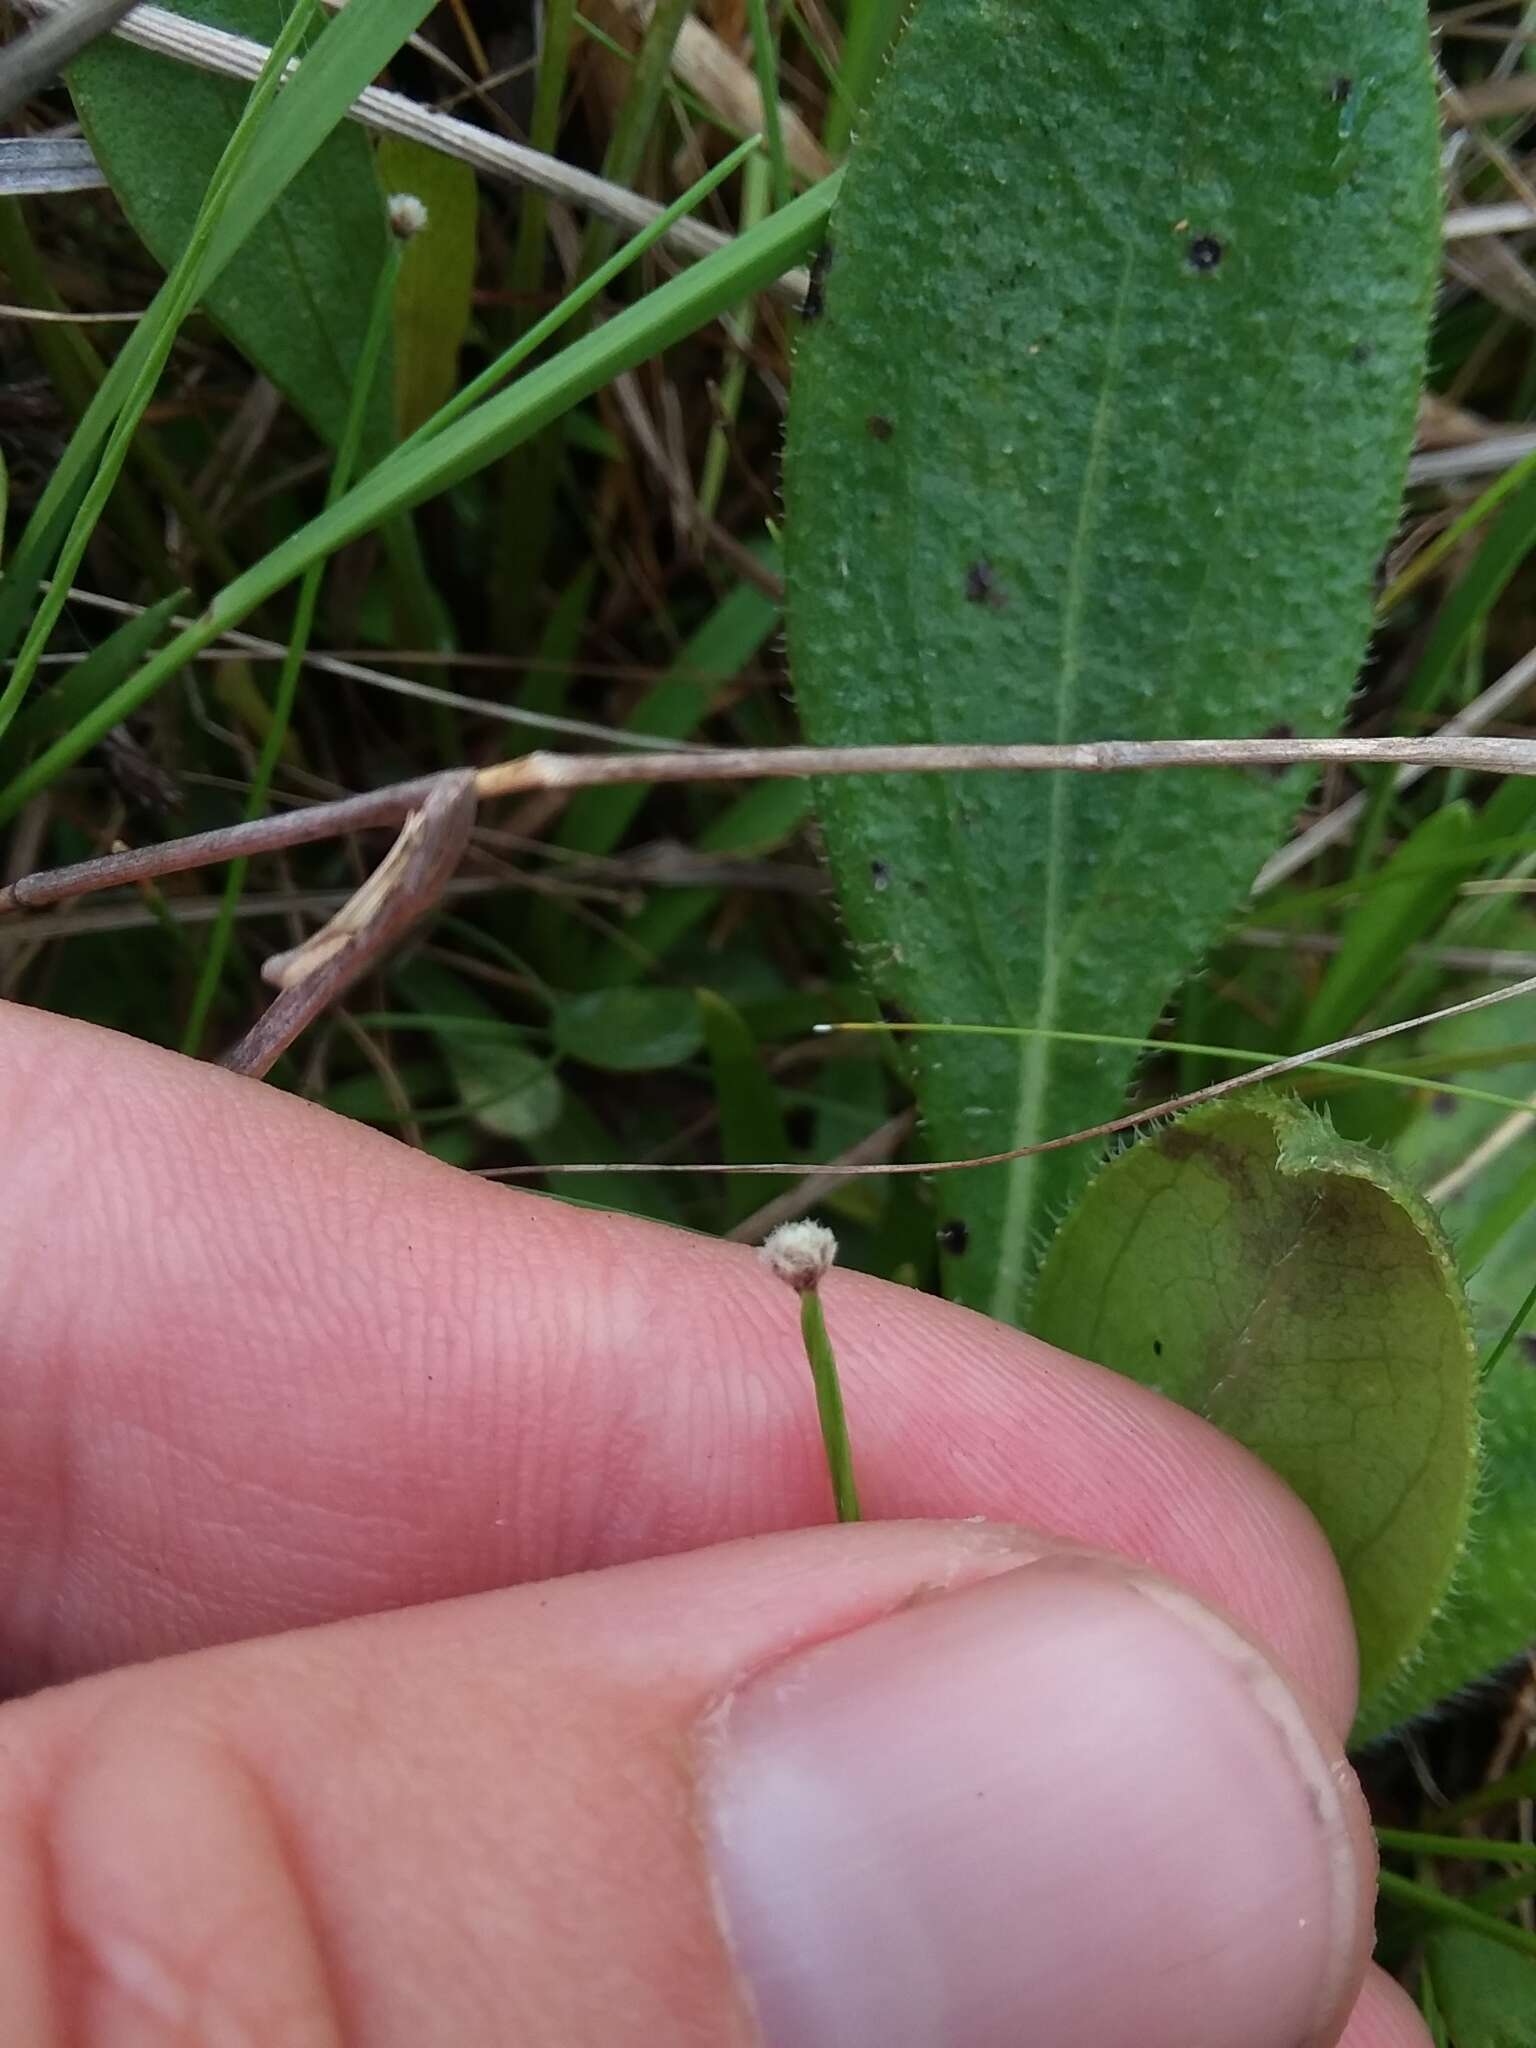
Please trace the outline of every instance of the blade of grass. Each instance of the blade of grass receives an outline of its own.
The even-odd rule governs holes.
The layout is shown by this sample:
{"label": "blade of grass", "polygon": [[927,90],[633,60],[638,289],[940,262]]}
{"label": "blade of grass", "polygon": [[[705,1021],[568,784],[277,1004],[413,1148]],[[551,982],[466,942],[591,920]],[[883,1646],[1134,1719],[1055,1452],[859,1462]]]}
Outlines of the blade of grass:
{"label": "blade of grass", "polygon": [[1482,1372],[1485,1377],[1491,1374],[1498,1365],[1514,1340],[1522,1331],[1536,1308],[1536,1283],[1534,1283],[1483,1364]]}
{"label": "blade of grass", "polygon": [[[40,323],[28,335],[58,397],[77,422],[84,417],[107,371],[88,335],[70,321]],[[216,574],[227,579],[238,572],[237,564],[212,529],[205,510],[162,451],[157,438],[141,427],[131,457],[161,502],[171,506]],[[0,264],[8,275],[10,295],[25,305],[63,313],[68,310],[55,289],[36,248],[23,207],[14,198],[0,198]],[[150,575],[165,581],[166,568],[163,530],[137,479],[124,474],[114,491],[113,510],[122,534]]]}
{"label": "blade of grass", "polygon": [[758,149],[761,139],[755,136],[746,139],[561,299],[560,303],[450,398],[436,413],[400,444],[397,455],[427,443],[477,405],[507,380],[514,370],[600,295],[605,287],[665,235],[669,228],[696,207]]}
{"label": "blade of grass", "polygon": [[1455,901],[1462,878],[1484,858],[1472,810],[1466,803],[1452,803],[1432,811],[1381,869],[1372,888],[1344,923],[1340,947],[1297,1029],[1296,1045],[1316,1043],[1342,1035],[1376,1002],[1401,965],[1407,948],[1433,931]]}
{"label": "blade of grass", "polygon": [[175,591],[126,620],[69,671],[54,687],[35,698],[0,741],[0,768],[18,766],[34,748],[68,730],[120,684],[146,656],[187,596],[186,591]]}

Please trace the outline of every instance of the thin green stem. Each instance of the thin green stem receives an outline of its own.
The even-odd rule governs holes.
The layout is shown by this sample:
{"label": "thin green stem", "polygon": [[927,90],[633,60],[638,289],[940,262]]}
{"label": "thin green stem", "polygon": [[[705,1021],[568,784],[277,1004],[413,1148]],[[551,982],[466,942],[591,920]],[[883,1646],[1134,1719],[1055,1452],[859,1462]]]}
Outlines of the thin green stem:
{"label": "thin green stem", "polygon": [[[537,78],[529,141],[533,148],[551,156],[555,153],[565,95],[576,16],[574,0],[551,0],[543,9]],[[519,203],[518,232],[510,272],[510,288],[519,300],[537,293],[544,273],[548,199],[531,187],[524,190]]]}
{"label": "thin green stem", "polygon": [[754,64],[763,110],[763,130],[769,164],[773,204],[776,209],[788,205],[791,195],[790,175],[783,137],[778,80],[778,44],[769,19],[767,0],[747,0],[747,12],[753,45]]}
{"label": "thin green stem", "polygon": [[1463,1926],[1529,1957],[1536,1958],[1536,1935],[1430,1887],[1422,1885],[1383,1870],[1378,1877],[1379,1890],[1383,1896],[1424,1917]]}
{"label": "thin green stem", "polygon": [[[360,454],[369,401],[390,329],[403,245],[391,234],[379,270],[363,342],[351,386],[348,409],[327,489],[326,506],[334,505],[349,486]],[[275,691],[272,715],[268,722],[245,805],[244,817],[251,820],[265,809],[272,780],[289,731],[327,562],[323,557],[308,567],[299,586],[292,629]],[[183,1036],[182,1051],[194,1055],[200,1047],[211,1007],[221,980],[249,862],[236,859],[227,872],[219,916],[211,931]]]}
{"label": "thin green stem", "polygon": [[448,400],[395,450],[400,455],[431,440],[498,388],[531,355],[604,291],[605,287],[649,249],[683,216],[690,213],[760,147],[761,137],[749,136],[598,268],[566,294],[554,308]]}
{"label": "thin green stem", "polygon": [[[668,80],[676,40],[692,9],[693,0],[658,0],[654,8],[602,166],[604,179],[627,188],[634,188]],[[582,245],[580,268],[582,274],[596,267],[612,249],[615,231],[612,224],[594,217],[589,223]]]}
{"label": "thin green stem", "polygon": [[838,1520],[845,1523],[861,1520],[839,1375],[817,1288],[811,1287],[801,1294],[801,1330],[815,1388],[819,1419]]}
{"label": "thin green stem", "polygon": [[1414,1856],[1459,1858],[1477,1861],[1536,1864],[1536,1843],[1484,1839],[1424,1833],[1378,1826],[1375,1831],[1378,1842],[1383,1847]]}
{"label": "thin green stem", "polygon": [[1524,1328],[1536,1306],[1536,1283],[1534,1283],[1482,1366],[1482,1377],[1490,1375],[1500,1362],[1512,1343]]}
{"label": "thin green stem", "polygon": [[[817,1033],[867,1032],[900,1035],[937,1034],[1043,1038],[1059,1042],[1196,1055],[1256,1066],[1267,1065],[1284,1056],[1276,1053],[1170,1039],[1160,1039],[1045,1027],[848,1020],[816,1026]],[[1372,1083],[1421,1090],[1513,1111],[1529,1111],[1529,1100],[1447,1081],[1432,1075],[1389,1070],[1330,1060],[1309,1061],[1301,1071],[1327,1073]]]}
{"label": "thin green stem", "polygon": [[1437,537],[1423,548],[1382,593],[1376,608],[1377,618],[1384,618],[1451,553],[1463,537],[1481,523],[1505,500],[1536,474],[1536,453],[1531,453],[1510,467]]}

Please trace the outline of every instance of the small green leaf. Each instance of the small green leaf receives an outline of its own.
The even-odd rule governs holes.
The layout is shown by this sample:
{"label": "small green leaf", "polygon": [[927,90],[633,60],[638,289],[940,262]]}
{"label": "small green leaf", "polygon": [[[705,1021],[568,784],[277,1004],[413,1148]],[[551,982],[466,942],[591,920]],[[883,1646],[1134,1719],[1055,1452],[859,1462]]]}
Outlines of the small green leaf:
{"label": "small green leaf", "polygon": [[458,357],[470,320],[476,251],[477,183],[471,166],[410,138],[386,135],[378,144],[378,176],[387,194],[411,193],[427,207],[428,225],[410,239],[403,253],[395,297],[394,316],[396,428],[401,440],[410,435],[447,401],[456,384]]}
{"label": "small green leaf", "polygon": [[[695,991],[715,1085],[719,1116],[721,1157],[732,1164],[790,1158],[792,1149],[785,1126],[780,1093],[769,1074],[756,1039],[737,1007],[712,990],[701,988]],[[727,1225],[734,1225],[785,1189],[789,1182],[777,1178],[734,1176],[728,1183],[724,1206]]]}
{"label": "small green leaf", "polygon": [[549,1063],[533,1054],[511,1026],[495,1038],[444,1031],[440,1036],[446,1059],[467,1112],[483,1128],[513,1140],[525,1141],[551,1130],[563,1108],[563,1087]]}
{"label": "small green leaf", "polygon": [[[1372,571],[1396,523],[1439,253],[1435,97],[1421,0],[1096,0],[922,0],[874,96],[830,223],[821,317],[807,323],[795,375],[785,461],[789,638],[797,697],[811,741],[1044,741],[1328,731],[1343,715],[1370,626]],[[1144,1033],[1244,895],[1303,793],[1296,779],[1210,773],[1121,777],[1069,775],[846,778],[819,791],[821,818],[849,926],[877,991],[918,1019]],[[998,1151],[1096,1122],[1120,1109],[1135,1054],[1035,1038],[959,1048],[934,1038],[910,1049],[929,1144],[942,1156]],[[1088,1170],[1071,1149],[958,1176],[952,1199],[970,1243],[945,1276],[957,1297],[1018,1320],[1040,1235]]]}
{"label": "small green leaf", "polygon": [[[323,142],[207,292],[207,309],[249,360],[279,388],[322,439],[334,447],[341,434],[388,230],[367,141],[355,125],[344,122]],[[249,88],[111,38],[102,38],[73,61],[68,74],[71,94],[98,161],[131,222],[157,260],[169,269],[186,240],[212,172],[246,102]],[[270,44],[285,12],[265,0],[170,0],[175,13]],[[371,405],[365,448],[373,460],[390,444],[388,377],[384,377]]]}
{"label": "small green leaf", "polygon": [[1425,1960],[1441,2015],[1448,2024],[1456,2048],[1536,2048],[1536,1961],[1465,1927],[1441,1927],[1429,1936],[1425,1949]]}
{"label": "small green leaf", "polygon": [[695,1055],[703,1042],[703,1031],[694,994],[689,990],[657,988],[612,988],[571,996],[558,1005],[553,1020],[554,1041],[559,1051],[586,1064],[611,1071],[645,1071],[673,1066]]}
{"label": "small green leaf", "polygon": [[525,1034],[501,1016],[461,979],[427,960],[414,960],[396,968],[392,979],[420,1010],[419,1027],[436,1036],[466,1114],[484,1129],[523,1143],[550,1131],[564,1109],[564,1090],[549,1061],[536,1056],[527,1046]]}
{"label": "small green leaf", "polygon": [[1178,1400],[1246,1444],[1302,1496],[1330,1538],[1348,1586],[1360,1643],[1364,1715],[1418,1646],[1445,1591],[1465,1535],[1476,1468],[1476,1359],[1453,1261],[1433,1216],[1383,1156],[1338,1139],[1329,1126],[1293,1101],[1262,1096],[1197,1112],[1136,1144],[1103,1168],[1053,1242],[1043,1269],[1032,1327],[1041,1338],[1113,1368]]}

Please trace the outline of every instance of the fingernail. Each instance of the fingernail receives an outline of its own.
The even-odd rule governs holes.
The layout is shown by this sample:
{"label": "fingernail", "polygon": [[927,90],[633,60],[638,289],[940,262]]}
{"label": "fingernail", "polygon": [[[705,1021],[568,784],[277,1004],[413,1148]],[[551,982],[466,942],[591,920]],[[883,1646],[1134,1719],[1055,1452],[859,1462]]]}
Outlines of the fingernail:
{"label": "fingernail", "polygon": [[1336,1745],[1261,1654],[1228,1623],[1166,1583],[1101,1560],[1055,1557],[912,1607],[767,1669],[711,1715],[703,1764],[716,1894],[723,1926],[766,2048],[1233,2048],[1295,2048],[1332,2039],[1353,1998],[1365,1961],[1373,1861],[1360,1795]]}

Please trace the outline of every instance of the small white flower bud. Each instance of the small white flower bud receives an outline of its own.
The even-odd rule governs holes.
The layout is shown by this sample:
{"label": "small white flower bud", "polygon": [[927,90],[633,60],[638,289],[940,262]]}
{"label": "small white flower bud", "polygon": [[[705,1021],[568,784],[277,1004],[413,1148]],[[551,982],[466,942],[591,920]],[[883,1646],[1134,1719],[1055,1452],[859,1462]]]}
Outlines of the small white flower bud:
{"label": "small white flower bud", "polygon": [[420,198],[409,192],[391,194],[387,202],[388,223],[392,233],[401,241],[408,241],[425,229],[429,222],[428,209]]}
{"label": "small white flower bud", "polygon": [[796,1291],[804,1293],[816,1288],[836,1260],[837,1242],[832,1231],[822,1224],[807,1220],[783,1223],[772,1231],[759,1249],[759,1256],[770,1271]]}

